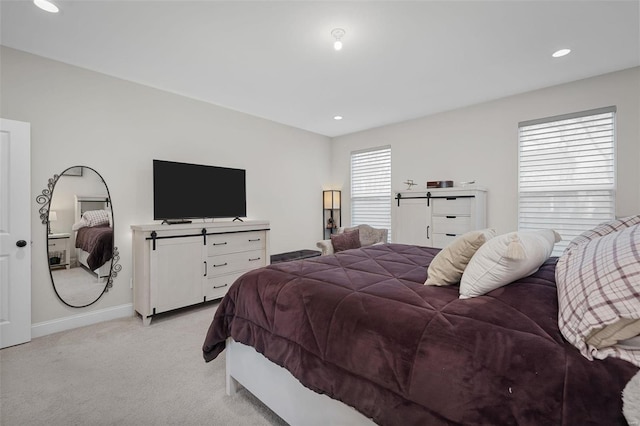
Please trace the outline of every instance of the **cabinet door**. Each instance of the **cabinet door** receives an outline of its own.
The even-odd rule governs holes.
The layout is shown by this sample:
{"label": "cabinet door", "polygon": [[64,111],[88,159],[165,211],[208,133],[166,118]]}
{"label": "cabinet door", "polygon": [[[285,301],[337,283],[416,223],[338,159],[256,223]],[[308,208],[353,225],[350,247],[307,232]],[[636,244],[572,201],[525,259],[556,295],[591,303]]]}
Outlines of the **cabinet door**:
{"label": "cabinet door", "polygon": [[395,199],[394,212],[395,210],[394,221],[393,237],[395,243],[410,244],[424,246],[431,246],[431,236],[432,236],[430,220],[430,207],[427,206],[427,200],[423,198],[419,199],[401,199],[399,206]]}
{"label": "cabinet door", "polygon": [[156,313],[203,302],[203,282],[205,278],[205,267],[204,258],[205,248],[202,238],[194,237],[160,239],[156,240],[156,249],[151,251],[150,261],[151,283],[150,295],[151,301],[151,310],[156,309]]}

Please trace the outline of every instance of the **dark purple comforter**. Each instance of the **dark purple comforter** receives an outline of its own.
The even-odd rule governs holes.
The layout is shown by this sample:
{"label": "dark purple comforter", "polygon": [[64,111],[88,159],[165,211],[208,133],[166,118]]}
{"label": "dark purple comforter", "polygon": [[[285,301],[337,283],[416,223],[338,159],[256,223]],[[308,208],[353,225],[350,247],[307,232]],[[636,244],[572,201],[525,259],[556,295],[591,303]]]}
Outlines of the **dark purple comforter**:
{"label": "dark purple comforter", "polygon": [[247,273],[233,285],[221,303],[209,328],[203,348],[205,361],[213,360],[224,348],[227,336],[251,346],[277,364],[286,368],[307,387],[349,404],[381,425],[428,425],[451,424],[478,425],[623,425],[621,391],[638,368],[617,358],[590,362],[561,337],[557,323],[557,298],[554,280],[555,258],[548,260],[537,273],[481,297],[467,300],[458,300],[458,287],[424,287],[428,266],[438,249],[389,243],[307,260],[281,263]]}
{"label": "dark purple comforter", "polygon": [[87,264],[91,270],[96,270],[112,258],[113,248],[113,228],[106,226],[96,226],[94,227],[85,227],[78,229],[76,237],[76,248],[80,248],[89,253],[87,260]]}

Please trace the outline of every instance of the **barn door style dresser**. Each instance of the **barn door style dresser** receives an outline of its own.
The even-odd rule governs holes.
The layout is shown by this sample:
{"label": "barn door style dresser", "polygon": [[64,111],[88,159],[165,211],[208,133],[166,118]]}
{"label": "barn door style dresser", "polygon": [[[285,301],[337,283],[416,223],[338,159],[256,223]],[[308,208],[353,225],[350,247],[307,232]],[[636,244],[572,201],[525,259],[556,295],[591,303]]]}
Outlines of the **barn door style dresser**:
{"label": "barn door style dresser", "polygon": [[458,236],[468,231],[486,228],[486,189],[475,187],[452,187],[448,188],[435,188],[417,191],[396,191],[393,203],[393,225],[392,234],[394,242],[400,243],[442,248]]}
{"label": "barn door style dresser", "polygon": [[233,282],[241,275],[250,270],[269,264],[269,221],[254,221],[234,222],[226,221],[168,225],[133,225],[133,270],[134,308],[142,317],[144,325],[149,325],[154,315],[180,308],[224,297]]}

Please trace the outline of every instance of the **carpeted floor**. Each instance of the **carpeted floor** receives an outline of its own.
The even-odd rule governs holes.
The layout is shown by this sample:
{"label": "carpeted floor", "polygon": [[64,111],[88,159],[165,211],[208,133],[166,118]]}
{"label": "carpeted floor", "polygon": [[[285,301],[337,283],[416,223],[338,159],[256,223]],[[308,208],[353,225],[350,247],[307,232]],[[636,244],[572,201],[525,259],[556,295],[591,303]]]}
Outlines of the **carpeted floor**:
{"label": "carpeted floor", "polygon": [[0,350],[0,422],[3,426],[48,425],[281,425],[286,424],[244,389],[231,398],[225,394],[224,353],[208,364],[202,358],[201,347],[209,324],[218,304],[209,304],[155,318],[149,327],[143,327],[140,318],[120,319],[38,338],[29,343]]}
{"label": "carpeted floor", "polygon": [[96,275],[82,267],[75,267],[68,269],[59,269],[51,271],[56,290],[62,299],[72,306],[84,306],[92,302],[102,294],[106,285],[106,278],[97,279]]}

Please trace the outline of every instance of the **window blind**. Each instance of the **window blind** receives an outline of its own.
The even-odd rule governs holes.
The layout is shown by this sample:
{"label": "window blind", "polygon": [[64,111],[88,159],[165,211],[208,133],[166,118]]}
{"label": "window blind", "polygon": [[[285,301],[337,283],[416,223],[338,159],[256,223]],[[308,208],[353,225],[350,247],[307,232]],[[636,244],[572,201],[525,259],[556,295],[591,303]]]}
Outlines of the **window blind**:
{"label": "window blind", "polygon": [[556,230],[564,239],[555,245],[553,255],[560,255],[570,241],[584,231],[615,217],[615,106],[578,113],[519,123],[519,184],[518,227],[521,231],[549,228]]}
{"label": "window blind", "polygon": [[391,234],[391,147],[383,147],[365,151],[352,152],[351,157],[351,226],[362,224],[367,224],[375,228],[388,229],[389,239]]}

